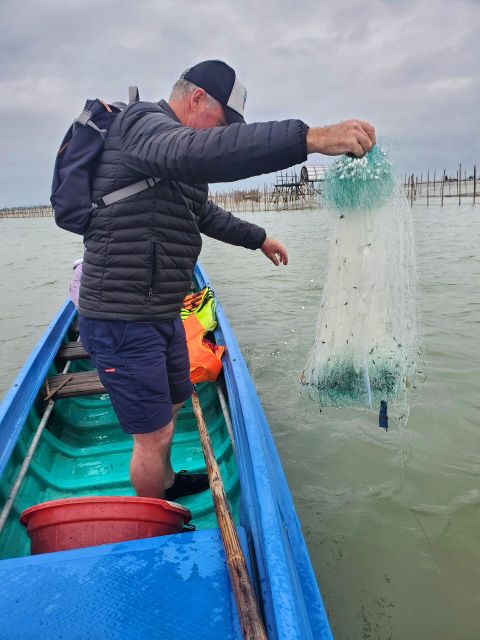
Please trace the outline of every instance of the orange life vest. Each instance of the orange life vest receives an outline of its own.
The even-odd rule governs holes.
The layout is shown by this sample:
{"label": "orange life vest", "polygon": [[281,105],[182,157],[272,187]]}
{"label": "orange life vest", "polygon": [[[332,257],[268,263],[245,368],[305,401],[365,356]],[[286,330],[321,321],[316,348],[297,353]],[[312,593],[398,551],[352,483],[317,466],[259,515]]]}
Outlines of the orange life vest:
{"label": "orange life vest", "polygon": [[204,339],[205,334],[214,330],[217,326],[215,308],[215,299],[212,291],[207,287],[197,293],[186,296],[184,300],[181,315],[185,330],[190,362],[190,376],[192,383],[216,380],[222,368],[221,358],[226,348]]}

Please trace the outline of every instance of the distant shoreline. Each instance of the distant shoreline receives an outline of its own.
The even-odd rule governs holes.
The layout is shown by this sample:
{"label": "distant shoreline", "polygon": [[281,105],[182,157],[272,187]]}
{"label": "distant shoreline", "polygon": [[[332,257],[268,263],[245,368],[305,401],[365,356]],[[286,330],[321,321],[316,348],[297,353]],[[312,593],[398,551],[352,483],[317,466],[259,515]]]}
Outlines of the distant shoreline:
{"label": "distant shoreline", "polygon": [[[283,182],[273,185],[265,185],[262,189],[234,190],[209,194],[209,199],[228,211],[239,212],[255,212],[271,210],[298,210],[322,207],[321,196],[322,182],[298,182]],[[443,204],[443,199],[457,199],[459,204],[477,204],[480,199],[480,179],[475,173],[475,181],[472,176],[460,179],[444,175],[438,180],[429,177],[411,175],[405,177],[403,184],[405,194],[411,203],[419,199],[429,201],[435,201],[439,199]],[[49,205],[31,205],[29,206],[7,207],[0,209],[0,218],[30,218],[53,217],[53,208]]]}

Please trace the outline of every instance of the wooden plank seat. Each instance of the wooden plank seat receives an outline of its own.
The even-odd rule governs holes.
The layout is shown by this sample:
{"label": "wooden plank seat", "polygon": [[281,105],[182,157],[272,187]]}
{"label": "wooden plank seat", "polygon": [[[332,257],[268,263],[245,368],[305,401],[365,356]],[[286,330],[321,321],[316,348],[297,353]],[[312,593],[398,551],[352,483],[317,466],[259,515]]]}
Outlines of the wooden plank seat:
{"label": "wooden plank seat", "polygon": [[99,378],[96,370],[90,371],[61,374],[49,377],[46,381],[43,393],[43,398],[47,400],[51,399],[56,400],[66,398],[107,393]]}
{"label": "wooden plank seat", "polygon": [[84,349],[81,341],[77,341],[73,342],[69,342],[63,345],[58,352],[57,357],[63,360],[71,360],[86,359],[90,358],[89,354]]}

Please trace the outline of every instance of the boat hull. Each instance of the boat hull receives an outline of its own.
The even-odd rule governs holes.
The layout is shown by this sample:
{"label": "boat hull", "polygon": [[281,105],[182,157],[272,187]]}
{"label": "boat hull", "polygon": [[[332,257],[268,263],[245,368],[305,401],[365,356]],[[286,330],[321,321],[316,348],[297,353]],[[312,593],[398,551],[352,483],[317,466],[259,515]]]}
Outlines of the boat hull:
{"label": "boat hull", "polygon": [[[332,637],[327,618],[288,486],[270,430],[251,377],[222,305],[217,301],[216,343],[225,345],[224,380],[235,446],[231,442],[214,384],[202,386],[200,397],[229,498],[259,598],[269,638],[287,639],[327,639]],[[128,495],[132,491],[128,478],[127,460],[131,449],[131,439],[122,435],[106,398],[98,397],[95,402],[91,397],[57,401],[58,413],[42,437],[39,447],[45,458],[43,466],[38,460],[25,480],[11,516],[10,535],[13,541],[19,541],[22,533],[16,517],[36,492],[37,502],[72,495],[98,494],[99,485],[104,494]],[[75,316],[74,306],[67,302],[54,320],[15,381],[0,410],[0,459],[1,487],[5,496],[38,421],[42,405],[37,394],[47,373],[55,373],[54,358]],[[39,571],[32,557],[5,559],[0,565],[8,588],[0,588],[2,608],[12,607],[17,616],[25,615],[24,606],[16,601],[11,579],[19,570]],[[192,550],[198,538],[218,530],[210,496],[202,498],[202,505],[192,496],[182,503],[191,510],[199,531],[181,535],[183,551],[183,536],[192,536]],[[186,407],[181,416],[184,426],[179,429],[173,451],[178,451],[178,467],[190,454],[194,466],[204,465],[196,459],[197,435],[190,407]],[[178,536],[165,536],[161,556],[168,548],[177,559],[177,573],[191,576],[195,564],[194,553],[181,556]],[[94,548],[44,555],[39,561],[42,567],[58,566],[57,557],[64,554],[73,569],[77,557],[97,558]],[[74,459],[78,475],[59,472],[61,464],[48,476],[43,469],[52,456],[50,439],[57,448],[58,460]],[[239,629],[231,592],[230,605],[222,614],[222,606],[216,609],[220,617],[227,615],[234,621],[228,633],[225,626],[223,637],[237,637]],[[134,541],[121,544],[132,551],[133,564],[142,562],[136,554],[142,543]],[[198,264],[194,273],[199,287],[212,286]],[[15,556],[29,553],[24,541],[19,543],[6,555]],[[97,547],[99,558],[117,554],[117,547]],[[105,445],[110,455],[94,458],[88,451]],[[110,604],[114,608],[127,595],[117,584],[117,599]],[[79,445],[78,431],[91,435],[87,445]],[[157,538],[151,540],[147,555],[160,553],[155,546]],[[43,493],[38,488],[42,474],[48,478]],[[209,592],[209,605],[215,610],[213,592]],[[93,491],[89,478],[94,477],[97,491]],[[98,575],[93,571],[88,579],[99,580]],[[2,548],[8,547],[4,539],[0,538]],[[176,637],[165,632],[162,638]],[[83,404],[89,402],[87,415]],[[111,571],[119,570],[113,562]],[[212,632],[210,638],[221,637]],[[138,637],[129,634],[117,637]],[[25,582],[17,586],[25,589]]]}

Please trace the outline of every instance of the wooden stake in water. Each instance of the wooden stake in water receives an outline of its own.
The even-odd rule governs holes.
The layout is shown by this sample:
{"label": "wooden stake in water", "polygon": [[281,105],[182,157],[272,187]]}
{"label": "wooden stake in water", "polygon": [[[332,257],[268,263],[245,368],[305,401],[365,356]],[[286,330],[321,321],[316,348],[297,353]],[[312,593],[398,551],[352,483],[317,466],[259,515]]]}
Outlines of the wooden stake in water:
{"label": "wooden stake in water", "polygon": [[476,165],[474,165],[473,178],[473,204],[475,204],[476,196],[476,182],[477,178],[476,171]]}
{"label": "wooden stake in water", "polygon": [[462,204],[462,166],[461,163],[458,172],[457,184],[458,186],[458,204]]}

